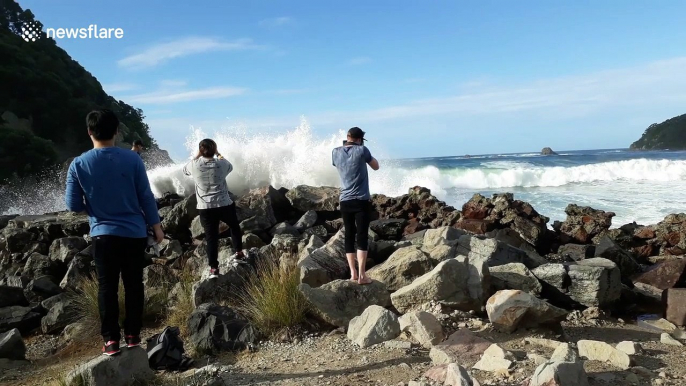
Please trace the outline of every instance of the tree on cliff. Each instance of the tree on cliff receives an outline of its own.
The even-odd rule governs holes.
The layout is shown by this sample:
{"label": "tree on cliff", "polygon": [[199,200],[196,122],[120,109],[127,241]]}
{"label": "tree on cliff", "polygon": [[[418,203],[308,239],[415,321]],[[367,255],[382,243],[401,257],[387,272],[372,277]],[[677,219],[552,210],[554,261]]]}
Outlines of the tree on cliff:
{"label": "tree on cliff", "polygon": [[[144,112],[106,94],[98,80],[94,77],[43,33],[41,38],[34,42],[27,42],[20,36],[22,24],[32,22],[42,28],[42,24],[35,20],[32,12],[21,8],[15,0],[0,0],[0,84],[0,163],[0,182],[14,176],[23,176],[34,173],[46,167],[77,155],[90,148],[91,144],[85,132],[85,116],[91,109],[108,108],[117,113],[123,125],[122,140],[128,143],[140,138],[147,147],[155,144],[149,133],[149,127],[144,121]],[[7,119],[8,112],[20,119],[26,125],[17,125]]]}
{"label": "tree on cliff", "polygon": [[686,149],[686,114],[669,119],[659,124],[654,123],[647,128],[641,138],[631,145],[631,149],[642,150],[682,150]]}

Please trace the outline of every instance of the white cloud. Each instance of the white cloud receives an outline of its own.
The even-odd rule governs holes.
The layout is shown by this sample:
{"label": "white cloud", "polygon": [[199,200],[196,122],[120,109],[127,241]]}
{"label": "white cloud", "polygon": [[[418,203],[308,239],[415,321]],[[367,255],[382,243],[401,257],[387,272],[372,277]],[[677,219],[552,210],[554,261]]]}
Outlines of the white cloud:
{"label": "white cloud", "polygon": [[284,17],[279,17],[264,19],[258,22],[259,26],[264,27],[268,27],[270,28],[291,25],[295,23],[294,19],[290,17],[282,16]]}
{"label": "white cloud", "polygon": [[360,57],[356,57],[351,59],[347,62],[349,66],[350,65],[359,65],[366,64],[372,62],[372,60],[370,57],[362,56]]}
{"label": "white cloud", "polygon": [[121,98],[128,103],[153,104],[168,104],[198,100],[219,99],[240,95],[248,90],[244,88],[230,87],[214,87],[194,90],[182,90],[175,92],[170,92],[167,90],[159,90],[154,92],[128,96]]}
{"label": "white cloud", "polygon": [[138,85],[131,83],[112,83],[108,84],[103,84],[102,86],[105,91],[109,93],[114,93],[124,91],[128,91],[133,90],[138,88]]}
{"label": "white cloud", "polygon": [[158,44],[147,48],[141,52],[131,55],[122,59],[117,62],[120,67],[134,69],[147,68],[156,66],[175,58],[210,52],[221,51],[237,51],[257,49],[262,47],[253,43],[252,39],[238,39],[231,41],[225,41],[220,39],[203,37],[189,37],[169,42]]}

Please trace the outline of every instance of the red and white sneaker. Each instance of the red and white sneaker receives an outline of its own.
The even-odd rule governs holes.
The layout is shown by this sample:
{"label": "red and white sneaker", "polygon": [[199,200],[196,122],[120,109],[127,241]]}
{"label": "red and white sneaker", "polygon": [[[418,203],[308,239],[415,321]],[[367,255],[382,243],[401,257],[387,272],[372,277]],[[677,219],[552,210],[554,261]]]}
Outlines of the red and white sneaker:
{"label": "red and white sneaker", "polygon": [[137,347],[141,345],[141,339],[139,335],[127,335],[125,338],[125,343],[126,341],[127,348],[132,348]]}
{"label": "red and white sneaker", "polygon": [[117,355],[121,353],[120,349],[119,342],[113,341],[109,341],[104,344],[102,351],[103,355],[112,356]]}
{"label": "red and white sneaker", "polygon": [[211,278],[217,278],[220,274],[219,268],[210,268],[210,273],[208,277]]}

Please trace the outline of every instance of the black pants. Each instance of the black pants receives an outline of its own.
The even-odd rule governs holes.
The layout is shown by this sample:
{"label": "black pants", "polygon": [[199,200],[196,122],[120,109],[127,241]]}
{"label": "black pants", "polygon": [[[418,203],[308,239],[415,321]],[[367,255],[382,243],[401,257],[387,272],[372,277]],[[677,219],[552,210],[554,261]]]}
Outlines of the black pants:
{"label": "black pants", "polygon": [[356,253],[355,242],[357,239],[357,250],[368,251],[368,235],[371,213],[371,202],[364,200],[351,200],[340,202],[340,208],[345,229],[345,249],[346,253]]}
{"label": "black pants", "polygon": [[206,244],[209,266],[212,268],[218,268],[218,247],[219,225],[220,221],[228,225],[231,231],[231,237],[233,246],[236,252],[242,251],[242,234],[237,216],[235,202],[231,205],[217,208],[205,209],[199,210],[200,220],[205,233]]}
{"label": "black pants", "polygon": [[101,325],[101,334],[105,342],[110,341],[120,341],[121,337],[119,322],[119,302],[118,294],[120,275],[124,286],[125,296],[125,312],[124,331],[125,335],[139,335],[141,330],[144,307],[144,290],[143,279],[144,255],[147,244],[147,238],[130,238],[114,236],[95,236],[93,242],[93,254],[98,280],[98,302]]}

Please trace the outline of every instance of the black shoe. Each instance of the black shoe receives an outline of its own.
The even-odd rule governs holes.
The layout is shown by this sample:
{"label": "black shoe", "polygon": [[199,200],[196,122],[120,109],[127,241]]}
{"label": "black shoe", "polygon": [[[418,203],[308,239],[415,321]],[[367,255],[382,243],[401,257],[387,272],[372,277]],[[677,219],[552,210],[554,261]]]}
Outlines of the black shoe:
{"label": "black shoe", "polygon": [[126,341],[127,348],[131,348],[140,346],[141,342],[141,340],[140,335],[127,335],[125,338],[125,343]]}
{"label": "black shoe", "polygon": [[210,273],[208,277],[211,278],[217,278],[220,274],[219,268],[210,268]]}
{"label": "black shoe", "polygon": [[113,341],[109,341],[104,344],[102,351],[103,355],[112,356],[117,355],[121,353],[120,349],[119,342]]}

